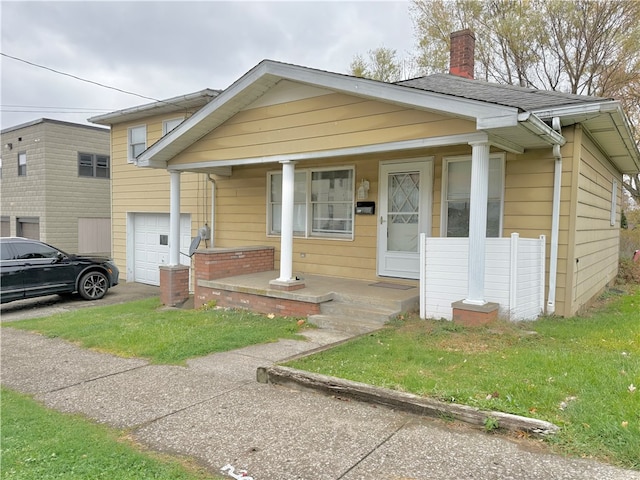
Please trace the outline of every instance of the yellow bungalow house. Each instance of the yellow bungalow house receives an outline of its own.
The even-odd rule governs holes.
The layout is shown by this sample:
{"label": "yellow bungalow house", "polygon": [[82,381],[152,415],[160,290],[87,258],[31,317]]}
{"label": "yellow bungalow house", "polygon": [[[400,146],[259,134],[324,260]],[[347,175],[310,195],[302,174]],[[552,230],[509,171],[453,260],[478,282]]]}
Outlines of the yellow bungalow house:
{"label": "yellow bungalow house", "polygon": [[[198,306],[214,298],[222,305],[240,305],[259,310],[301,315],[320,314],[346,284],[383,285],[419,300],[424,317],[448,318],[504,315],[513,318],[534,318],[543,312],[570,317],[596,297],[617,275],[622,175],[640,171],[640,154],[618,101],[473,81],[473,58],[458,64],[451,64],[451,74],[438,74],[390,84],[265,59],[222,92],[207,91],[93,118],[93,122],[112,126],[113,254],[128,280],[160,284],[165,303],[180,303],[189,292],[189,282]],[[466,31],[452,36],[452,51],[467,47],[474,37]],[[531,242],[531,259],[513,247],[519,242]],[[202,239],[193,259],[187,255],[193,237]],[[526,313],[517,313],[516,302],[529,297]],[[328,293],[318,294],[312,282],[323,282]]]}

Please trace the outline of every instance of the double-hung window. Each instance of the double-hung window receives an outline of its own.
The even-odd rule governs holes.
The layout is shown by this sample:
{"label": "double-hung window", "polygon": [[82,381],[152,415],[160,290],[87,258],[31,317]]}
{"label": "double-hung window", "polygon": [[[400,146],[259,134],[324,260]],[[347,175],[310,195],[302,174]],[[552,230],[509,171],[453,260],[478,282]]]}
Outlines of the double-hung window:
{"label": "double-hung window", "polygon": [[[452,237],[469,237],[469,230],[470,197],[471,183],[471,157],[448,157],[443,160],[443,206],[441,232],[443,236]],[[491,155],[489,162],[489,175],[487,217],[487,228],[486,233],[487,237],[500,237],[502,229],[502,217],[504,173],[504,155]]]}
{"label": "double-hung window", "polygon": [[26,152],[19,152],[18,155],[18,176],[26,176],[27,174],[27,157]]}
{"label": "double-hung window", "polygon": [[109,164],[110,162],[109,156],[95,154],[79,153],[78,156],[78,175],[82,177],[109,178],[110,170]]}
{"label": "double-hung window", "polygon": [[179,125],[181,124],[184,119],[185,118],[179,117],[181,118],[176,118],[163,121],[163,136],[165,135],[174,129]]}
{"label": "double-hung window", "polygon": [[141,126],[133,127],[128,129],[128,162],[133,163],[136,157],[142,153],[146,148],[146,124]]}
{"label": "double-hung window", "polygon": [[[352,238],[353,232],[354,192],[354,171],[352,167],[340,167],[331,169],[314,169],[296,170],[294,184],[294,214],[293,223],[294,235],[304,237]],[[279,235],[281,231],[282,207],[282,172],[270,172],[268,176],[268,233],[272,235]]]}

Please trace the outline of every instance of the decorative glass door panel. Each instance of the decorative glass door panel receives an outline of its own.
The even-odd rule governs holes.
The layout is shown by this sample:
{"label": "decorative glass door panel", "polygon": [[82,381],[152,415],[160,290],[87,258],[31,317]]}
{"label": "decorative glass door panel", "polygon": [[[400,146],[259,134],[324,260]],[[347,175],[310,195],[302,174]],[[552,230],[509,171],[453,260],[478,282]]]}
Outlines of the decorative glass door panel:
{"label": "decorative glass door panel", "polygon": [[419,278],[419,257],[418,244],[420,233],[427,232],[430,227],[432,183],[432,158],[381,164],[379,183],[380,187],[379,198],[380,211],[378,219],[378,275],[405,278]]}
{"label": "decorative glass door panel", "polygon": [[417,252],[418,248],[420,201],[420,172],[407,172],[405,173],[389,173],[388,178],[388,187],[387,238],[387,251]]}

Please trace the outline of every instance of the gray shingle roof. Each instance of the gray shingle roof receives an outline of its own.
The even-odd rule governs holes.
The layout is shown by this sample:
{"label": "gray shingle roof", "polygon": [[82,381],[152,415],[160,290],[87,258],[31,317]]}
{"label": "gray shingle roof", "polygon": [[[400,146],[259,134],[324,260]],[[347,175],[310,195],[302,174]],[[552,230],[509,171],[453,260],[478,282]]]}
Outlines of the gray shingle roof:
{"label": "gray shingle roof", "polygon": [[474,100],[482,101],[495,104],[517,108],[523,111],[534,111],[553,107],[586,104],[608,100],[600,97],[570,94],[556,91],[539,90],[509,85],[490,83],[478,80],[472,80],[448,74],[434,74],[428,76],[397,82],[398,85]]}

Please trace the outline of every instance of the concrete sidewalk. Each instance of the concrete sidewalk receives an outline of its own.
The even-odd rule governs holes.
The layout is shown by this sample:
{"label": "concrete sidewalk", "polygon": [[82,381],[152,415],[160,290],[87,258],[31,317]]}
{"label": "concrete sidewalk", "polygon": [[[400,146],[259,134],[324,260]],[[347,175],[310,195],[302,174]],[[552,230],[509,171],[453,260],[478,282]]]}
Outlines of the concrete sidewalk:
{"label": "concrete sidewalk", "polygon": [[310,331],[308,342],[287,340],[194,359],[185,367],[151,365],[140,359],[124,359],[79,348],[67,342],[3,327],[1,341],[1,384],[15,390],[32,394],[47,406],[65,412],[81,413],[101,423],[130,429],[133,438],[155,450],[193,456],[217,475],[226,464],[245,470],[256,480],[475,479],[617,479],[640,480],[640,472],[626,471],[592,461],[565,458],[543,452],[543,448],[529,441],[519,444],[506,438],[358,402],[256,382],[256,369],[299,353],[341,340],[345,336],[321,330]]}

